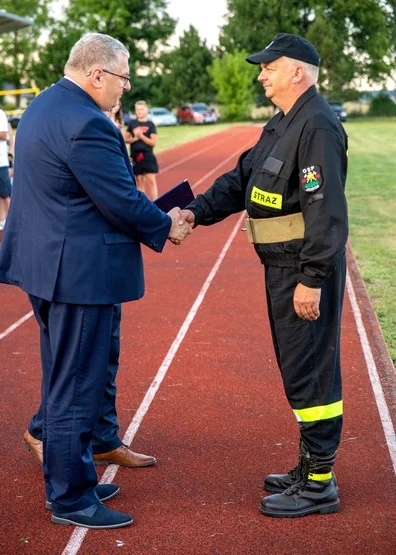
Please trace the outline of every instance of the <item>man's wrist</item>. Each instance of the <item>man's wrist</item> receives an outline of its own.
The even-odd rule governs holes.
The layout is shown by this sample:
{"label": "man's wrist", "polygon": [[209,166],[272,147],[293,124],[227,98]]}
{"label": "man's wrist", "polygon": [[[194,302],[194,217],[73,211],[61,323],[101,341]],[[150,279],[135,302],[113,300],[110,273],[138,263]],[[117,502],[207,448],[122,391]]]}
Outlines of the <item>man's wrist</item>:
{"label": "man's wrist", "polygon": [[319,289],[322,287],[323,281],[321,278],[314,277],[305,275],[306,274],[300,273],[298,277],[298,282],[307,287]]}

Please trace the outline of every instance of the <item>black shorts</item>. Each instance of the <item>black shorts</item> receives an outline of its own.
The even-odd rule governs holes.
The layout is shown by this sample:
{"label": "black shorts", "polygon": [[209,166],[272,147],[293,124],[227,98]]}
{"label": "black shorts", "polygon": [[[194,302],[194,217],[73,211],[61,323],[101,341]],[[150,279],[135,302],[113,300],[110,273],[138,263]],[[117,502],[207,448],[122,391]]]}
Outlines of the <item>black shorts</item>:
{"label": "black shorts", "polygon": [[5,167],[0,167],[0,198],[7,198],[11,196],[11,181],[9,175],[9,170],[8,166],[3,166]]}
{"label": "black shorts", "polygon": [[132,155],[133,167],[133,171],[135,175],[151,174],[155,174],[159,172],[158,162],[154,154],[147,152],[141,152],[136,155]]}

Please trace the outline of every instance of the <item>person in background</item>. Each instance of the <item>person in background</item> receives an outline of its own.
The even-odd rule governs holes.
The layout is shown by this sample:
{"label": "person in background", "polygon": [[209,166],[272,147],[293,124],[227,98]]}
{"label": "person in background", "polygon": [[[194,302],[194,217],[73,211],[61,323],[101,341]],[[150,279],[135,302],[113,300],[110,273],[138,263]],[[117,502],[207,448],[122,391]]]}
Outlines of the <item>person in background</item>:
{"label": "person in background", "polygon": [[158,198],[158,190],[156,180],[156,174],[159,172],[158,163],[153,151],[157,141],[157,133],[155,124],[148,119],[148,107],[146,101],[139,101],[135,103],[135,110],[136,118],[129,121],[125,135],[125,141],[130,144],[130,152],[133,163],[133,169],[137,182],[137,186],[139,190],[146,193],[151,200]]}
{"label": "person in background", "polygon": [[9,157],[9,142],[10,138],[9,133],[10,128],[7,116],[2,108],[0,106],[0,232],[4,229],[9,209],[11,192],[11,182],[9,168],[10,168]]}
{"label": "person in background", "polygon": [[8,149],[9,169],[9,173],[12,184],[13,175],[14,157],[14,133],[12,127],[10,123],[8,123]]}
{"label": "person in background", "polygon": [[105,112],[118,129],[123,130],[124,126],[123,117],[122,105],[120,99],[111,109],[110,111],[106,112]]}

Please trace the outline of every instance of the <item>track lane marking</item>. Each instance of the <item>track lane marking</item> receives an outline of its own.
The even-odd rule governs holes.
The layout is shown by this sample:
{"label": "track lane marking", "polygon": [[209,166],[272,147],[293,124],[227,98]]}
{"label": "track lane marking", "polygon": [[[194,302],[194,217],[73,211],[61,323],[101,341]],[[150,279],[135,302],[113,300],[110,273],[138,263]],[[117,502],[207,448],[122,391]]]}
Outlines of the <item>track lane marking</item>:
{"label": "track lane marking", "polygon": [[9,327],[3,332],[0,335],[0,341],[4,338],[17,328],[32,316],[33,316],[33,311],[30,311]]}
{"label": "track lane marking", "polygon": [[363,321],[353,286],[352,281],[348,271],[347,276],[346,285],[359,337],[371,384],[378,410],[385,437],[393,466],[394,472],[396,475],[396,437],[394,428],[377,369],[374,358]]}
{"label": "track lane marking", "polygon": [[[147,392],[128,428],[122,441],[128,445],[130,445],[138,430],[142,421],[150,406],[186,334],[190,327],[223,260],[231,244],[239,230],[245,215],[245,210],[239,218],[206,280],[182,325]],[[63,555],[76,555],[80,548],[89,529],[80,527],[74,530],[62,554]],[[102,484],[108,484],[112,482],[116,475],[119,468],[119,465],[110,465],[104,473],[100,482]]]}
{"label": "track lane marking", "polygon": [[216,146],[224,143],[226,139],[224,139],[217,142],[218,143],[211,144],[207,147],[190,155],[167,166],[160,171],[161,174],[182,164],[213,148]]}
{"label": "track lane marking", "polygon": [[[224,143],[230,139],[234,134],[234,128],[231,128],[231,133],[217,142],[216,143],[212,143],[206,147],[182,159],[167,166],[160,170],[160,174],[161,174],[182,164],[187,161],[188,161],[209,150],[214,148],[215,146],[220,145]],[[157,157],[164,153],[171,151],[180,147],[188,145],[190,143],[185,143],[183,146],[182,144],[160,152]],[[211,137],[210,135],[205,138]]]}
{"label": "track lane marking", "polygon": [[251,145],[251,140],[247,141],[249,142],[244,143],[244,144],[241,148],[224,160],[214,168],[211,170],[206,174],[191,187],[193,190],[197,187],[210,176],[214,173],[222,166],[227,163],[237,155],[239,155],[238,156],[244,152],[249,145]]}

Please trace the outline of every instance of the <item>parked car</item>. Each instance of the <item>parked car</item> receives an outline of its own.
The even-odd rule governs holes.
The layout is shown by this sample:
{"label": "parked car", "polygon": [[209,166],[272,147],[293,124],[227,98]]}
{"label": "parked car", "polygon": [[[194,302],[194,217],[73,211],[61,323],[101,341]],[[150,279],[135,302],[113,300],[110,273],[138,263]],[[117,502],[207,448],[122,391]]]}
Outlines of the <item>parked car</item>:
{"label": "parked car", "polygon": [[205,124],[203,123],[216,123],[218,120],[218,115],[215,109],[210,107],[204,103],[193,103],[191,104],[181,104],[177,111],[177,118],[180,123]]}
{"label": "parked car", "polygon": [[154,107],[149,110],[149,116],[150,118],[156,126],[172,126],[177,125],[178,121],[176,116],[170,112],[167,108],[161,107]]}
{"label": "parked car", "polygon": [[328,102],[328,103],[333,111],[334,111],[338,118],[341,122],[346,122],[347,120],[347,112],[343,106],[340,102]]}

